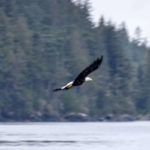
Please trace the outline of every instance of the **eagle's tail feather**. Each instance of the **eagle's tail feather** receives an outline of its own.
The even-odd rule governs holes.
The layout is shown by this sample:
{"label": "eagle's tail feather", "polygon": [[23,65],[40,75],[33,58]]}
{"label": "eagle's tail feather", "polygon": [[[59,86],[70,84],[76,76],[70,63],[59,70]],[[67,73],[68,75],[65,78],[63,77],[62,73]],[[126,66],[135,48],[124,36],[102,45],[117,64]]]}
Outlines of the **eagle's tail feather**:
{"label": "eagle's tail feather", "polygon": [[57,88],[53,90],[54,92],[62,90],[61,88]]}

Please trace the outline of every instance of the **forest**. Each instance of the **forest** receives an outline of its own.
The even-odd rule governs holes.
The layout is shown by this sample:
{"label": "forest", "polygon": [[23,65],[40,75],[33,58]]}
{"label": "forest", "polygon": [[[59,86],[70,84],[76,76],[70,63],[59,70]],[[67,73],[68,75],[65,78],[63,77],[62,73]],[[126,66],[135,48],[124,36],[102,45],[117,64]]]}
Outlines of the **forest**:
{"label": "forest", "polygon": [[[126,114],[138,117],[150,114],[150,48],[145,40],[141,38],[140,28],[135,29],[135,37],[130,37],[125,23],[120,23],[119,27],[110,21],[105,21],[105,17],[101,15],[97,25],[93,24],[90,14],[90,4],[87,0],[85,3],[75,3],[70,0],[10,0],[1,0],[0,3],[0,121],[42,121],[61,120],[65,116],[72,113],[80,113],[85,114],[92,118],[98,118],[113,115],[122,115]],[[101,67],[90,75],[93,79],[93,82],[88,82],[79,87],[74,87],[67,91],[53,92],[54,89],[59,87],[74,79],[81,71],[95,60],[103,55],[104,59]]]}

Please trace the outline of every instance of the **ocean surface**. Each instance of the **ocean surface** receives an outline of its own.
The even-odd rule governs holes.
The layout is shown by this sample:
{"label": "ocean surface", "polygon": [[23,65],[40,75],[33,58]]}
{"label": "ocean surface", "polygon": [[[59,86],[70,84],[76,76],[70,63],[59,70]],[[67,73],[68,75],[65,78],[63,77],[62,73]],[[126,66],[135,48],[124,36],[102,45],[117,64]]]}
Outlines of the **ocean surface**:
{"label": "ocean surface", "polygon": [[150,122],[123,122],[117,123],[113,122],[103,122],[69,123],[71,122],[65,123],[44,123],[0,123],[0,150],[150,150]]}

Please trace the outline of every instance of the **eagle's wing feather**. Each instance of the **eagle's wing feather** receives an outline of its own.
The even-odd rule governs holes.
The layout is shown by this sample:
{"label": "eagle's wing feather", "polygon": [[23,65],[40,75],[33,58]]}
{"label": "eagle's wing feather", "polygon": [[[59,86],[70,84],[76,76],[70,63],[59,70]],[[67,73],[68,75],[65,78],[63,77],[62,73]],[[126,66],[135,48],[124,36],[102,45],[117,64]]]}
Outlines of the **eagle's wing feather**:
{"label": "eagle's wing feather", "polygon": [[103,59],[103,56],[101,56],[101,58],[96,59],[93,63],[84,69],[75,79],[73,84],[74,86],[82,84],[84,81],[86,76],[97,69],[101,64]]}

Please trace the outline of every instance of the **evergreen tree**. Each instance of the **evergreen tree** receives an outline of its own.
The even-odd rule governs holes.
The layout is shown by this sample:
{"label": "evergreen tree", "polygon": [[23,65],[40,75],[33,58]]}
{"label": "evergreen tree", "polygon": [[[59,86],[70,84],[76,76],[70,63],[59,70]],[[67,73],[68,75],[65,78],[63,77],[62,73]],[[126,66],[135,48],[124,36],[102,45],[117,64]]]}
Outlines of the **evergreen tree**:
{"label": "evergreen tree", "polygon": [[137,110],[143,113],[149,113],[150,107],[150,92],[149,94],[150,88],[150,81],[149,77],[150,73],[150,62],[149,58],[150,56],[150,52],[148,49],[147,54],[144,65],[141,66],[138,71],[138,82],[139,86],[138,87],[138,91],[136,97],[137,95],[136,100],[136,102]]}

